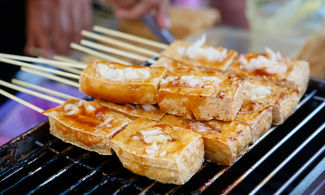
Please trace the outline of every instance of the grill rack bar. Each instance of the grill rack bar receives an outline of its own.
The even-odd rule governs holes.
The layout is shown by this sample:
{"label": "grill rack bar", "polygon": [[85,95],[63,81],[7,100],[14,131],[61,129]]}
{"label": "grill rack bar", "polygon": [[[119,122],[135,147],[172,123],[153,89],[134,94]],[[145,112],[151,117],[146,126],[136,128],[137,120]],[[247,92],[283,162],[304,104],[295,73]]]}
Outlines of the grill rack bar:
{"label": "grill rack bar", "polygon": [[[60,193],[61,194],[65,194],[69,192],[69,190],[71,190],[75,188],[84,182],[97,172],[100,172],[104,177],[104,182],[101,184],[103,185],[110,181],[110,176],[105,173],[106,172],[101,171],[101,167],[105,165],[106,163],[111,161],[110,159],[101,163],[100,165],[95,168],[88,165],[84,163],[79,162],[84,159],[79,159],[77,160],[72,158],[67,155],[63,155],[65,158],[73,162],[73,164],[78,164],[92,171],[89,174],[82,178],[75,184],[67,188],[64,192]],[[47,148],[52,151],[56,153],[60,153],[60,152],[49,146]],[[89,191],[91,193],[97,189],[97,187],[101,186],[100,184],[98,185],[96,185],[93,189]],[[42,143],[38,142],[36,142],[40,145],[44,145]],[[90,152],[88,152],[84,154],[90,155]],[[119,182],[121,182],[121,181],[119,179]],[[65,172],[67,170],[66,168]],[[126,182],[122,182],[124,183]],[[85,194],[87,194],[86,192]]]}
{"label": "grill rack bar", "polygon": [[[29,173],[20,179],[15,183],[7,188],[0,192],[0,194],[2,194],[6,192],[22,182],[26,179],[27,179],[40,171],[44,168],[48,166],[54,161],[58,159],[59,159],[60,153],[59,153],[55,155],[51,159],[41,165],[41,166],[34,170],[29,172]],[[66,152],[73,148],[73,146],[70,146],[66,148],[67,149],[62,152]],[[44,144],[43,144],[44,146],[46,145]]]}
{"label": "grill rack bar", "polygon": [[75,184],[74,184],[66,189],[64,192],[60,193],[60,195],[64,195],[68,193],[72,190],[73,190],[88,179],[92,177],[92,176],[98,171],[94,170],[92,171],[88,174],[82,178]]}
{"label": "grill rack bar", "polygon": [[55,174],[51,176],[42,183],[40,184],[35,188],[28,193],[27,194],[29,195],[34,193],[41,189],[46,185],[61,175],[74,166],[80,162],[80,160],[81,160],[90,156],[90,152],[86,153],[85,153],[79,156],[77,161],[74,161],[66,166]]}
{"label": "grill rack bar", "polygon": [[324,147],[322,147],[307,161],[295,174],[280,187],[274,194],[277,195],[281,194],[299,175],[309,166],[325,151],[325,145],[322,146]]}
{"label": "grill rack bar", "polygon": [[261,158],[253,165],[243,174],[232,184],[226,189],[223,192],[223,193],[228,194],[251,173],[260,165],[261,165],[264,160],[266,159],[284,143],[293,135],[298,131],[299,131],[302,126],[304,125],[325,106],[325,102],[324,102],[321,104],[312,112],[301,122],[283,138],[282,138],[280,142],[279,142]]}
{"label": "grill rack bar", "polygon": [[[12,176],[13,175],[18,172],[26,166],[32,163],[36,160],[41,156],[45,155],[46,153],[46,149],[45,147],[33,153],[23,160],[19,162],[12,167],[1,173],[0,176],[1,177],[7,173],[13,170],[15,170],[0,180],[0,183],[4,181],[8,178]],[[47,142],[46,145],[49,145],[58,140],[56,139],[52,139]],[[16,168],[18,169],[15,169]]]}
{"label": "grill rack bar", "polygon": [[[249,194],[253,195],[257,193],[264,185],[284,167],[294,156],[302,150],[304,146],[305,146],[314,138],[323,130],[324,130],[325,124],[325,122],[311,135],[297,148],[280,164],[265,178],[252,190]],[[325,105],[325,101],[323,104]]]}

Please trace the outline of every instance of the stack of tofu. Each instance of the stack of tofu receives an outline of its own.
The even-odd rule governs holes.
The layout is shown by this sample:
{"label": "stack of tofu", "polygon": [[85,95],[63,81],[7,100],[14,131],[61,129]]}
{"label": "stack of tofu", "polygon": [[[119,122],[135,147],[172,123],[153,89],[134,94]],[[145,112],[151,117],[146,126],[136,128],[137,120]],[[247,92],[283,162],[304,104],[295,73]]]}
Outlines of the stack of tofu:
{"label": "stack of tofu", "polygon": [[100,61],[93,62],[82,72],[80,80],[80,90],[88,95],[97,98],[92,102],[81,100],[70,100],[56,108],[47,111],[50,121],[50,129],[51,133],[66,142],[71,143],[85,149],[109,156],[115,152],[125,168],[135,173],[164,183],[183,184],[191,178],[200,168],[204,160],[223,165],[230,165],[247,151],[248,146],[252,144],[272,126],[282,124],[296,109],[298,103],[306,89],[309,78],[309,66],[307,62],[285,58],[277,52],[267,49],[265,53],[251,53],[238,55],[236,51],[206,45],[203,37],[192,44],[181,41],[176,41],[168,47],[151,67],[125,65]]}

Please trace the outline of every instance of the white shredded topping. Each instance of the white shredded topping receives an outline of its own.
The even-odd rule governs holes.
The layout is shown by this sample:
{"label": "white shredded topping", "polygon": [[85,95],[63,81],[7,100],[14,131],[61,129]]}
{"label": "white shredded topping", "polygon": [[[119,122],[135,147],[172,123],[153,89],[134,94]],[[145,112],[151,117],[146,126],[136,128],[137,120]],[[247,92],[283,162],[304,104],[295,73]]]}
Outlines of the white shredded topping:
{"label": "white shredded topping", "polygon": [[266,48],[267,56],[267,57],[260,55],[256,58],[252,58],[252,59],[248,61],[243,55],[240,56],[239,61],[241,64],[241,68],[245,69],[252,72],[258,69],[262,69],[268,73],[271,74],[276,74],[283,73],[287,71],[287,67],[285,63],[283,62],[283,58],[279,52],[275,52],[268,48]]}
{"label": "white shredded topping", "polygon": [[204,83],[199,77],[191,76],[181,76],[180,81],[179,79],[179,84],[186,87],[197,88],[199,88],[203,87]]}
{"label": "white shredded topping", "polygon": [[77,104],[78,107],[82,106],[83,104],[84,106],[84,103],[81,99]]}
{"label": "white shredded topping", "polygon": [[98,127],[110,127],[113,126],[109,123],[113,120],[115,119],[111,117],[108,118],[104,120],[106,121],[104,121],[97,126]]}
{"label": "white shredded topping", "polygon": [[215,77],[204,76],[202,77],[196,76],[190,75],[192,76],[171,77],[167,77],[164,82],[165,83],[170,82],[174,85],[179,85],[179,86],[195,88],[200,88],[204,87],[207,88],[211,88],[218,87],[221,81],[219,78]]}
{"label": "white shredded topping", "polygon": [[135,140],[139,140],[142,139],[138,136],[133,136],[132,139]]}
{"label": "white shredded topping", "polygon": [[156,128],[152,128],[149,130],[140,130],[140,132],[143,136],[154,135],[160,134],[164,132],[161,131],[161,128],[157,127]]}
{"label": "white shredded topping", "polygon": [[86,106],[86,110],[89,112],[92,112],[96,110],[96,108],[91,105],[87,104]]}
{"label": "white shredded topping", "polygon": [[205,124],[200,122],[190,122],[189,125],[190,129],[197,132],[201,133],[203,132],[207,132],[212,130],[212,128],[211,128]]}
{"label": "white shredded topping", "polygon": [[164,80],[163,78],[160,84],[162,86],[174,80],[178,79],[178,77],[170,76],[168,78],[167,76]]}
{"label": "white shredded topping", "polygon": [[101,63],[97,64],[96,73],[100,76],[106,79],[116,81],[126,81],[138,79],[147,79],[150,77],[150,73],[148,69],[143,68],[126,68],[114,69],[104,64],[99,64]]}
{"label": "white shredded topping", "polygon": [[144,142],[149,144],[150,143],[163,143],[167,141],[171,140],[171,137],[163,132],[162,130],[161,132],[161,128],[157,127],[153,128],[149,129],[151,130],[140,130],[141,135]]}
{"label": "white shredded topping", "polygon": [[155,106],[147,104],[143,105],[142,104],[142,108],[146,111],[154,111],[158,109],[155,107]]}
{"label": "white shredded topping", "polygon": [[247,82],[246,85],[246,95],[249,99],[253,100],[265,98],[267,95],[271,94],[271,88],[267,86],[252,84],[254,83]]}
{"label": "white shredded topping", "polygon": [[64,114],[68,115],[72,115],[77,114],[79,110],[78,106],[77,106],[74,104],[67,104],[64,106],[64,110],[66,113]]}
{"label": "white shredded topping", "polygon": [[159,149],[157,145],[157,143],[153,143],[151,146],[151,147],[146,148],[145,151],[145,152],[149,154],[153,154]]}
{"label": "white shredded topping", "polygon": [[205,58],[212,61],[216,61],[220,62],[224,60],[227,56],[227,50],[225,49],[220,50],[210,47],[206,48],[202,48],[202,47],[206,41],[206,38],[204,34],[200,39],[197,40],[187,48],[181,47],[178,48],[178,53],[184,56],[186,56],[192,59],[196,59]]}
{"label": "white shredded topping", "polygon": [[166,151],[162,151],[159,156],[162,157],[166,155],[168,153]]}

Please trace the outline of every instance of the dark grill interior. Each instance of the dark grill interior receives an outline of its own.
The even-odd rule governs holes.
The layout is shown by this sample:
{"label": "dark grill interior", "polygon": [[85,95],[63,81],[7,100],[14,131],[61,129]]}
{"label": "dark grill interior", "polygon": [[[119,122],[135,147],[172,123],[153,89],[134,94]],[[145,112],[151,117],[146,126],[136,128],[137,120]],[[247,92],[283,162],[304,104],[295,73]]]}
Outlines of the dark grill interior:
{"label": "dark grill interior", "polygon": [[307,176],[318,166],[325,156],[325,148],[324,144],[325,136],[324,130],[325,126],[325,85],[324,81],[318,81],[314,79],[309,83],[309,89],[300,103],[297,112],[282,125],[272,129],[255,144],[251,146],[251,150],[229,168],[211,163],[205,162],[201,170],[188,182],[182,186],[163,184],[134,174],[123,168],[116,156],[102,156],[95,153],[86,151],[65,143],[52,136],[48,132],[49,127],[47,122],[43,123],[7,144],[1,147],[0,152],[0,194],[19,194],[23,193],[34,194],[52,193],[71,194],[108,194],[113,193],[128,194],[132,193],[153,194],[222,193],[245,194],[251,192],[261,194],[286,193],[305,190],[310,186],[310,178],[315,179],[325,170],[320,170],[318,175],[311,177]]}

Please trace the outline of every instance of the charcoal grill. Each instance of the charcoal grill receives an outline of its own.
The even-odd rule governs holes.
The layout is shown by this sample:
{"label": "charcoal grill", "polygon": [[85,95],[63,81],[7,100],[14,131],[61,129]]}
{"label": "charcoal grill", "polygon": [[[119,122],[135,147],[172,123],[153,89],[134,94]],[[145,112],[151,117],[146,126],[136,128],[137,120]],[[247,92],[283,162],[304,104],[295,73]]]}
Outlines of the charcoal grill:
{"label": "charcoal grill", "polygon": [[299,104],[297,111],[283,124],[272,128],[252,146],[248,152],[231,166],[227,167],[205,162],[197,174],[184,185],[180,186],[160,183],[132,173],[123,167],[116,156],[102,156],[65,143],[49,134],[49,123],[45,122],[33,128],[0,148],[0,194],[19,194],[23,193],[32,194],[50,193],[61,194],[128,194],[132,193],[145,194],[166,194],[211,193],[256,194],[291,193],[296,194],[316,192],[321,183],[324,182],[325,158],[325,80],[312,78],[307,91]]}

